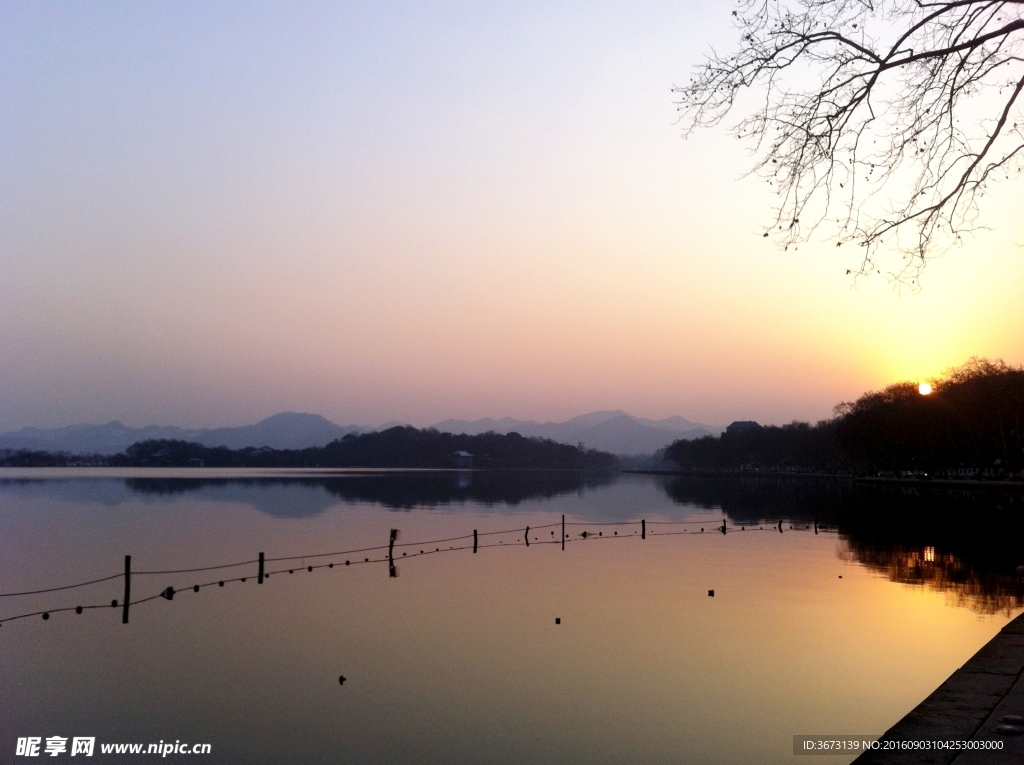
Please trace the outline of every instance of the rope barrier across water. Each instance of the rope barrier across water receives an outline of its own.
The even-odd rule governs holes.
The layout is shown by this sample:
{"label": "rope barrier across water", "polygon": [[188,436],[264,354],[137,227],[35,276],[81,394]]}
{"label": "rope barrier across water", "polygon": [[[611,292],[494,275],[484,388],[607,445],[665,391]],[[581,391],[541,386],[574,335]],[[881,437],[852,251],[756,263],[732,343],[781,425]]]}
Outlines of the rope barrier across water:
{"label": "rope barrier across water", "polygon": [[[607,536],[600,531],[595,534],[586,530],[577,535],[563,533],[556,538],[553,530],[550,538],[534,536],[533,545],[560,544],[564,550],[565,544],[630,538],[639,535],[646,539],[647,526],[694,526],[702,524],[700,531],[685,529],[681,531],[649,531],[658,536],[704,534],[707,528],[715,535],[726,533],[728,522],[723,518],[719,527],[713,519],[701,521],[632,521],[598,522],[566,521],[534,526],[480,532],[417,542],[395,542],[398,530],[394,530],[390,544],[328,552],[266,558],[261,552],[259,557],[233,563],[181,569],[129,571],[126,557],[126,572],[68,585],[20,592],[0,593],[0,598],[34,595],[65,591],[124,578],[127,596],[131,576],[174,575],[209,572],[259,564],[260,572],[257,576],[249,575],[192,584],[183,590],[167,587],[159,593],[135,600],[126,599],[120,603],[126,624],[129,607],[153,601],[159,598],[170,600],[177,594],[192,589],[195,593],[206,587],[246,582],[250,578],[257,578],[260,583],[266,578],[305,569],[309,572],[319,569],[374,563],[388,563],[392,576],[396,576],[393,552],[395,548],[421,548],[413,557],[450,552],[506,547],[531,547],[529,533],[545,529],[573,527],[604,528],[614,526],[641,526],[630,534],[619,535],[618,530]],[[79,614],[87,610],[119,607],[118,600],[108,603],[60,607],[34,611],[0,619],[0,624],[37,616],[47,621],[52,614],[74,611]],[[387,550],[387,555],[359,560],[332,561],[328,563],[305,564],[306,560],[377,552]],[[303,560],[303,566],[264,571],[264,563]],[[478,543],[478,537],[489,537],[523,533],[523,539],[485,543]],[[781,519],[777,524],[766,527],[740,524],[738,531],[783,531]],[[812,523],[789,524],[790,531],[828,531],[816,522]],[[428,549],[432,545],[473,540],[471,544]],[[408,552],[402,552],[402,558],[408,559]],[[737,531],[735,523],[732,530]]]}
{"label": "rope barrier across water", "polygon": [[74,589],[119,578],[123,574],[113,574],[113,575],[75,584],[44,589],[0,594],[0,598],[12,597],[47,593],[60,591]]}

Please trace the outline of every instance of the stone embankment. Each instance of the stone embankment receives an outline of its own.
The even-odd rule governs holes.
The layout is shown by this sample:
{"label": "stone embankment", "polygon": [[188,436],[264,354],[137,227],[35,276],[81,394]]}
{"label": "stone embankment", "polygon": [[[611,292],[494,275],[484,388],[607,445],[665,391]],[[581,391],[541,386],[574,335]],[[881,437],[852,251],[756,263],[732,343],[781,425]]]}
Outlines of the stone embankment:
{"label": "stone embankment", "polygon": [[1012,621],[919,705],[884,734],[881,741],[902,742],[945,742],[958,741],[1001,742],[1001,749],[976,750],[938,749],[878,749],[867,752],[855,760],[856,765],[1003,765],[1024,762],[1024,613]]}

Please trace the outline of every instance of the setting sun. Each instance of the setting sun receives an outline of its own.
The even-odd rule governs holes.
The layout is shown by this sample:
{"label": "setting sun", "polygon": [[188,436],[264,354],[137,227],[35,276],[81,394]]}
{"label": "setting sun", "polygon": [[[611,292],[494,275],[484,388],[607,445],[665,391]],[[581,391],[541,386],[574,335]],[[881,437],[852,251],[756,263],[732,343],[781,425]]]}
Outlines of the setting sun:
{"label": "setting sun", "polygon": [[919,383],[919,393],[922,395],[929,395],[932,391],[932,386],[928,383]]}

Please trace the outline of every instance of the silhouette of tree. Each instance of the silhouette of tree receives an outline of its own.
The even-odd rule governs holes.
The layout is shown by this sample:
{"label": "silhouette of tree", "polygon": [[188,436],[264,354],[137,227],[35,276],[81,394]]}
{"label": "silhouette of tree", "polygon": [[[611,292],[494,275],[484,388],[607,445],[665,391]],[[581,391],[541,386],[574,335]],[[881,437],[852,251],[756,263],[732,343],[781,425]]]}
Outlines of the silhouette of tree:
{"label": "silhouette of tree", "polygon": [[841,404],[835,408],[838,416],[836,434],[840,450],[853,461],[873,469],[898,469],[921,468],[929,470],[963,467],[982,468],[1019,476],[1024,466],[1024,369],[1001,362],[974,358],[933,382],[933,394],[922,396],[914,383],[906,382],[889,386],[882,391],[866,393],[855,402]]}
{"label": "silhouette of tree", "polygon": [[732,14],[741,39],[738,51],[724,56],[712,53],[687,85],[674,89],[686,136],[698,127],[719,125],[735,106],[747,110],[740,95],[749,90],[757,99],[734,129],[738,137],[752,140],[757,158],[752,172],[764,176],[780,197],[771,229],[783,248],[807,240],[823,223],[834,230],[838,246],[849,242],[865,248],[857,274],[880,272],[876,260],[882,243],[901,253],[902,263],[889,273],[899,282],[915,284],[927,258],[937,250],[960,242],[964,233],[979,228],[978,200],[995,180],[1020,173],[1024,156],[1024,122],[1020,98],[1024,83],[1024,2],[1020,0],[951,0],[945,3],[916,0],[740,0]]}
{"label": "silhouette of tree", "polygon": [[476,456],[476,466],[506,469],[536,469],[607,470],[616,468],[619,460],[611,454],[537,438],[525,438],[518,433],[500,434],[492,432],[476,435],[441,433],[433,429],[420,430],[409,426],[398,426],[382,431],[357,435],[349,434],[324,446],[293,450],[249,447],[236,450],[177,440],[149,440],[131,444],[123,454],[109,456],[107,463],[116,466],[275,467],[381,467],[404,468],[451,468],[453,452],[465,451]]}
{"label": "silhouette of tree", "polygon": [[953,477],[1024,478],[1024,367],[1014,367],[1003,362],[975,358],[932,381],[932,394],[922,395],[916,382],[904,381],[836,406],[834,419],[815,424],[795,423],[780,427],[770,426],[693,440],[678,440],[665,449],[664,458],[688,469],[842,470],[871,475],[879,471],[922,471],[947,474]]}

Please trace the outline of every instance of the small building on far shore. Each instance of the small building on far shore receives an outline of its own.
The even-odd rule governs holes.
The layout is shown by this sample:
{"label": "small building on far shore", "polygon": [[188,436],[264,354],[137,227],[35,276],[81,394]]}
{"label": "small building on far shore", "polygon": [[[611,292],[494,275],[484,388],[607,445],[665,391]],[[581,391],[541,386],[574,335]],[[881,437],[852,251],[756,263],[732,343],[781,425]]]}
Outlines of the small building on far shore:
{"label": "small building on far shore", "polygon": [[464,451],[456,451],[450,455],[449,459],[453,466],[459,468],[472,468],[473,464],[473,456],[471,453]]}
{"label": "small building on far shore", "polygon": [[758,423],[754,421],[735,421],[726,427],[726,434],[733,435],[751,431],[761,430],[762,426]]}

